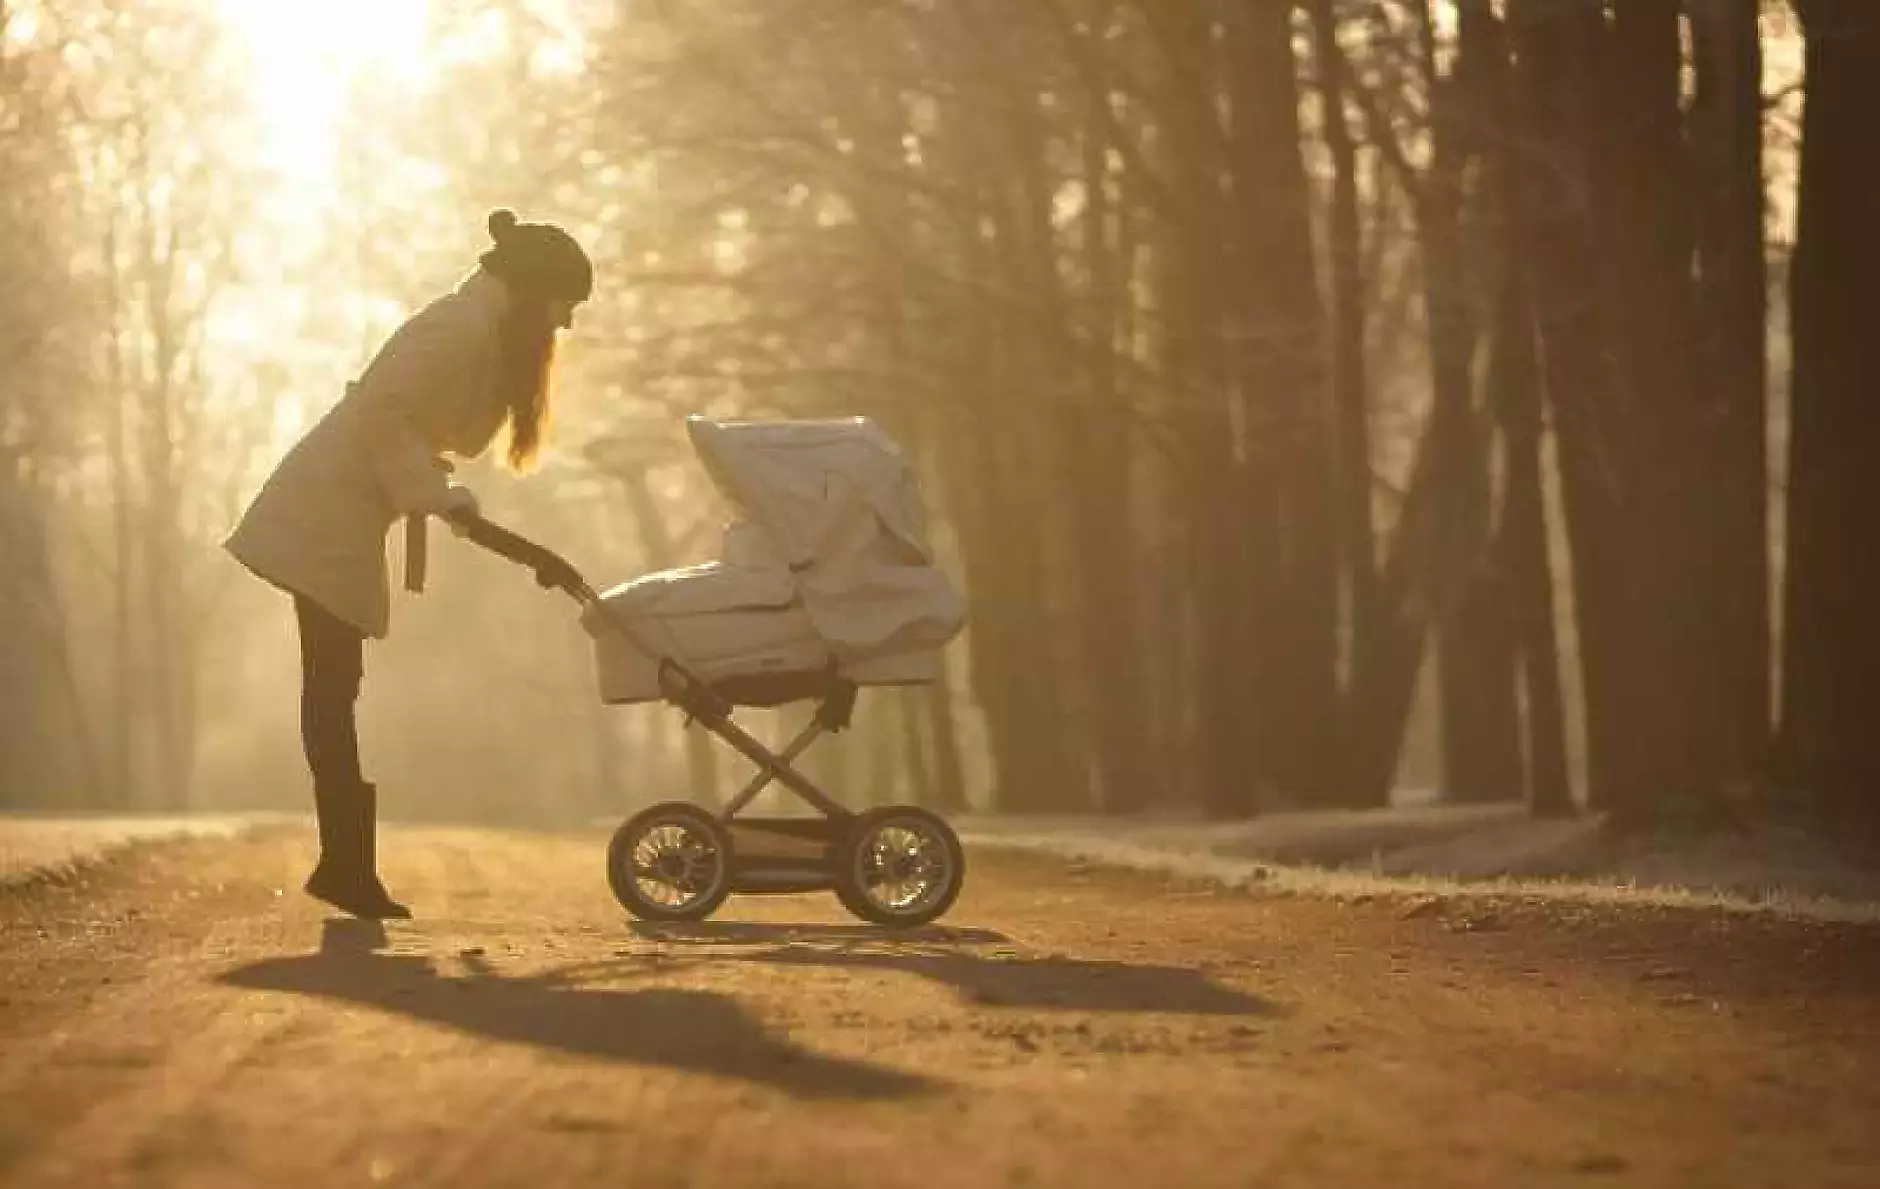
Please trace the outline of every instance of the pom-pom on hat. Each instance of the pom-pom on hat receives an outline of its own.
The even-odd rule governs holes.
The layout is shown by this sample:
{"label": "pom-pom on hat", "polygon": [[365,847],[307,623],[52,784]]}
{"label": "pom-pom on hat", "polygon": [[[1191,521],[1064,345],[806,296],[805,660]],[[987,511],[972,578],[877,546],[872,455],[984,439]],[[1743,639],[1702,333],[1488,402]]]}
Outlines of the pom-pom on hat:
{"label": "pom-pom on hat", "polygon": [[587,301],[592,291],[593,275],[592,264],[583,249],[568,233],[553,224],[520,222],[513,211],[503,207],[490,213],[486,226],[495,245],[479,258],[484,267],[519,293],[545,300]]}

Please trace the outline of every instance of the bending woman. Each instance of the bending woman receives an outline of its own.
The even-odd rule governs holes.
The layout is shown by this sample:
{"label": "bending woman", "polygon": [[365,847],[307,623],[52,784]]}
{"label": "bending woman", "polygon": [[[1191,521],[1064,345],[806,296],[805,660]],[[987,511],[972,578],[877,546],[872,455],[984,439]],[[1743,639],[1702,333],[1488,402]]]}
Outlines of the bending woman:
{"label": "bending woman", "polygon": [[409,917],[409,911],[387,893],[376,871],[376,788],[362,776],[355,722],[365,638],[384,638],[389,626],[390,588],[384,547],[389,529],[401,517],[473,518],[477,503],[466,489],[451,484],[445,454],[467,459],[482,455],[502,432],[511,469],[524,470],[542,446],[549,410],[550,374],[556,333],[570,326],[573,308],[591,295],[593,267],[571,236],[553,225],[520,223],[508,210],[497,210],[487,220],[494,245],[456,290],[431,303],[396,330],[344,397],[283,457],[226,544],[252,572],[291,595],[298,623],[302,669],[299,723],[318,816],[320,860],[304,886],[308,893],[359,918]]}

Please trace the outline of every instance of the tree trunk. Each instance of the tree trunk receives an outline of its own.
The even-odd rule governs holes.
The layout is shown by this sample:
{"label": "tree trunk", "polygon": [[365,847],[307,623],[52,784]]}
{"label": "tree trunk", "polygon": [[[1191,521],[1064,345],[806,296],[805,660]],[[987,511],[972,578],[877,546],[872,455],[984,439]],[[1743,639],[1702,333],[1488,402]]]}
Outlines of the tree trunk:
{"label": "tree trunk", "polygon": [[1568,816],[1574,809],[1568,770],[1548,531],[1541,473],[1542,395],[1528,253],[1532,241],[1513,145],[1523,143],[1532,135],[1511,83],[1505,28],[1494,18],[1486,0],[1464,0],[1460,20],[1479,46],[1480,92],[1485,111],[1499,113],[1484,151],[1486,187],[1498,226],[1498,278],[1487,380],[1488,397],[1501,431],[1504,458],[1503,503],[1494,549],[1495,567],[1514,629],[1523,697],[1522,727],[1523,783],[1530,811],[1541,817]]}
{"label": "tree trunk", "polygon": [[1392,780],[1373,778],[1368,769],[1381,766],[1366,758],[1380,750],[1379,724],[1358,711],[1373,701],[1367,687],[1385,678],[1386,654],[1391,651],[1390,616],[1379,580],[1373,505],[1373,474],[1366,365],[1366,306],[1358,200],[1357,155],[1347,122],[1344,57],[1337,40],[1338,27],[1333,0],[1312,0],[1310,12],[1320,85],[1320,122],[1333,173],[1328,229],[1330,268],[1330,361],[1340,545],[1350,637],[1343,721],[1349,759],[1341,772],[1336,803],[1348,807],[1385,804]]}
{"label": "tree trunk", "polygon": [[1621,820],[1653,821],[1673,809],[1700,804],[1720,787],[1720,707],[1727,696],[1714,660],[1724,645],[1718,611],[1722,582],[1712,568],[1719,526],[1717,418],[1696,375],[1690,280],[1695,245],[1690,232],[1691,193],[1679,100],[1680,49],[1678,15],[1670,6],[1629,0],[1618,6],[1609,29],[1595,172],[1601,206],[1598,232],[1608,350],[1616,366],[1616,388],[1605,433],[1621,496],[1614,531],[1620,542],[1622,631],[1629,711],[1621,721],[1625,752],[1634,758],[1626,784],[1608,793],[1603,806]]}
{"label": "tree trunk", "polygon": [[[1254,815],[1261,807],[1269,733],[1265,682],[1282,678],[1255,649],[1251,626],[1261,604],[1251,579],[1259,557],[1271,561],[1278,519],[1274,492],[1248,489],[1236,450],[1221,257],[1235,230],[1221,193],[1222,131],[1213,98],[1219,75],[1208,23],[1200,5],[1145,7],[1143,14],[1159,44],[1160,89],[1154,140],[1180,209],[1171,217],[1140,217],[1148,229],[1155,356],[1167,381],[1154,410],[1175,432],[1171,501],[1180,527],[1172,560],[1186,574],[1184,620],[1170,635],[1192,634],[1169,649],[1192,650],[1192,661],[1180,667],[1183,721],[1173,735],[1186,741],[1196,799],[1209,817],[1225,819]],[[1137,178],[1132,194],[1147,186]]]}
{"label": "tree trunk", "polygon": [[893,691],[892,712],[901,742],[901,748],[909,783],[909,799],[915,804],[943,811],[953,808],[939,805],[928,754],[927,740],[919,704],[913,691]]}
{"label": "tree trunk", "polygon": [[1523,734],[1525,768],[1523,784],[1531,811],[1538,817],[1570,816],[1574,809],[1568,775],[1558,651],[1554,620],[1553,587],[1540,465],[1541,415],[1540,382],[1534,346],[1534,325],[1520,258],[1511,253],[1502,265],[1506,274],[1498,304],[1489,382],[1504,435],[1505,491],[1495,554],[1516,632],[1524,699]]}
{"label": "tree trunk", "polygon": [[890,700],[878,697],[869,699],[865,717],[858,717],[858,738],[852,740],[866,751],[862,777],[863,785],[853,793],[859,804],[882,805],[902,800],[899,790],[899,760],[918,755],[918,744],[911,750],[897,747],[897,741],[903,737],[897,707]]}
{"label": "tree trunk", "polygon": [[[1116,373],[1118,306],[1128,297],[1119,275],[1120,236],[1107,155],[1108,141],[1096,131],[1104,122],[1093,117],[1087,121],[1082,175],[1087,197],[1081,224],[1086,293],[1082,305],[1087,309],[1088,405],[1065,419],[1067,484],[1063,497],[1073,502],[1078,634],[1099,803],[1107,813],[1131,812],[1147,808],[1156,800],[1144,720],[1144,694],[1136,644],[1140,633],[1140,596],[1131,512],[1134,494],[1128,449],[1134,427],[1132,402]],[[1090,101],[1109,103],[1107,93]]]}
{"label": "tree trunk", "polygon": [[1449,76],[1439,76],[1434,58],[1435,25],[1428,0],[1417,8],[1423,22],[1424,72],[1429,81],[1432,158],[1417,206],[1432,373],[1431,429],[1438,541],[1438,694],[1444,799],[1463,803],[1516,799],[1522,792],[1513,626],[1507,612],[1506,591],[1491,563],[1488,441],[1477,419],[1473,365],[1481,332],[1474,320],[1463,226],[1468,179],[1482,147],[1481,125],[1491,110],[1483,82],[1491,76],[1486,59],[1493,49],[1473,9],[1461,24],[1456,64]]}
{"label": "tree trunk", "polygon": [[1630,749],[1634,738],[1624,610],[1628,563],[1621,550],[1623,473],[1615,460],[1610,413],[1616,394],[1601,320],[1592,152],[1590,148],[1604,16],[1596,5],[1557,5],[1548,0],[1509,0],[1506,19],[1516,60],[1514,105],[1530,134],[1519,141],[1519,191],[1547,398],[1554,415],[1572,574],[1584,702],[1589,806],[1612,807],[1638,786],[1639,757]]}
{"label": "tree trunk", "polygon": [[1880,68],[1880,5],[1799,0],[1806,44],[1806,89],[1797,240],[1790,301],[1794,355],[1787,547],[1781,749],[1781,769],[1805,803],[1872,830],[1880,819],[1880,736],[1870,719],[1880,694],[1880,557],[1873,548],[1871,460],[1880,443],[1880,325],[1871,291],[1880,270],[1880,239],[1874,224],[1880,208],[1880,175],[1872,166],[1873,99]]}
{"label": "tree trunk", "polygon": [[1685,6],[1693,37],[1696,95],[1689,117],[1698,252],[1702,265],[1693,315],[1700,376],[1713,414],[1720,483],[1715,514],[1720,523],[1712,556],[1704,560],[1705,579],[1715,592],[1720,639],[1715,663],[1717,684],[1726,696],[1714,726],[1718,773],[1731,781],[1764,770],[1771,729],[1770,548],[1767,512],[1767,270],[1764,262],[1761,63],[1757,0],[1712,0]]}
{"label": "tree trunk", "polygon": [[129,371],[123,360],[130,329],[125,324],[118,220],[113,218],[105,236],[107,303],[110,314],[110,339],[105,345],[108,416],[106,429],[107,473],[112,529],[110,679],[110,712],[108,716],[109,782],[106,804],[120,809],[138,806],[138,748],[141,699],[138,690],[140,671],[136,650],[133,591],[139,551],[132,528],[135,496],[130,464]]}
{"label": "tree trunk", "polygon": [[951,683],[944,673],[939,681],[922,691],[933,748],[934,764],[934,806],[942,811],[961,812],[968,808],[957,728],[953,713]]}
{"label": "tree trunk", "polygon": [[56,701],[46,693],[58,678],[50,668],[39,605],[49,588],[49,559],[44,520],[45,503],[24,476],[13,452],[0,442],[0,553],[8,563],[0,576],[0,705],[8,709],[0,718],[0,807],[33,807],[51,802],[61,783],[60,733],[50,713]]}
{"label": "tree trunk", "polygon": [[1242,530],[1251,597],[1243,704],[1257,707],[1261,754],[1275,784],[1297,803],[1324,804],[1338,801],[1344,764],[1338,677],[1338,516],[1332,490],[1332,415],[1324,377],[1324,318],[1313,257],[1309,194],[1303,162],[1290,3],[1285,0],[1249,0],[1229,7],[1224,25],[1232,227],[1233,304],[1225,324],[1248,450],[1242,473]]}

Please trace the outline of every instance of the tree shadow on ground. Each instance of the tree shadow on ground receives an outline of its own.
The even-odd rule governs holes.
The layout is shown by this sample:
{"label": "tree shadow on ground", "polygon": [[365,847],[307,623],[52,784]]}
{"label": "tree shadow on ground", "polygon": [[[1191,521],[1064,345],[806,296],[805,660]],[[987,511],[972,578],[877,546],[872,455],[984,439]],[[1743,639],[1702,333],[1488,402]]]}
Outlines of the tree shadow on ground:
{"label": "tree shadow on ground", "polygon": [[[977,952],[969,946],[1012,944],[1005,935],[992,931],[931,926],[912,930],[892,930],[866,925],[811,926],[732,922],[675,925],[633,922],[629,928],[642,939],[698,948],[713,959],[806,967],[891,970],[915,974],[954,988],[969,1003],[987,1006],[1104,1012],[1163,1012],[1197,1015],[1274,1016],[1282,1009],[1269,999],[1214,982],[1205,971],[1187,967],[999,951]],[[631,970],[632,960],[595,964],[610,969]]]}
{"label": "tree shadow on ground", "polygon": [[377,953],[387,943],[383,929],[371,921],[329,920],[316,953],[263,960],[224,973],[216,981],[234,987],[309,995],[382,1010],[497,1041],[530,1045],[597,1060],[689,1070],[771,1085],[793,1094],[825,1099],[905,1097],[941,1088],[931,1079],[860,1061],[815,1053],[770,1033],[723,994],[679,988],[607,989],[569,985],[565,972],[523,977],[502,976],[472,955],[466,955],[464,977],[442,973],[428,957]]}

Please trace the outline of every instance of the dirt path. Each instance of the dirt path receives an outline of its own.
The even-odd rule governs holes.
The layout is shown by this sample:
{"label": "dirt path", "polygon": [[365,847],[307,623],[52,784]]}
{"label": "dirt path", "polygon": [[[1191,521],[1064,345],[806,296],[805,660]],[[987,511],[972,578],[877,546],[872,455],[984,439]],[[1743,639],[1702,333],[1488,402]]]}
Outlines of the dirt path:
{"label": "dirt path", "polygon": [[1007,855],[977,855],[968,891],[944,928],[896,941],[844,918],[829,897],[732,901],[722,920],[684,935],[629,927],[598,879],[602,839],[394,830],[384,844],[388,881],[423,917],[386,931],[330,922],[295,889],[311,850],[303,832],[145,848],[71,882],[0,891],[0,1186],[311,1185],[722,1187],[1215,1186],[1880,1185],[1880,931],[1713,916],[1502,904],[1344,904],[1251,896]]}

